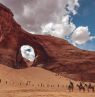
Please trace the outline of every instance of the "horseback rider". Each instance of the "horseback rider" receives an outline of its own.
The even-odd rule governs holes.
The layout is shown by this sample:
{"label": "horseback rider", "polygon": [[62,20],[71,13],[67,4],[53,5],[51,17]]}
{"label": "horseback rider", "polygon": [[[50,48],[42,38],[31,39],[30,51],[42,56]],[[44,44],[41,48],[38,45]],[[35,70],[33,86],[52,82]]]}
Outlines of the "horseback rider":
{"label": "horseback rider", "polygon": [[92,86],[90,82],[88,86],[90,89]]}
{"label": "horseback rider", "polygon": [[73,86],[74,86],[73,82],[71,81],[70,80],[70,85]]}
{"label": "horseback rider", "polygon": [[80,83],[80,87],[84,86],[83,85],[81,81]]}
{"label": "horseback rider", "polygon": [[68,86],[68,90],[73,92],[74,86],[73,82],[71,81],[70,81]]}

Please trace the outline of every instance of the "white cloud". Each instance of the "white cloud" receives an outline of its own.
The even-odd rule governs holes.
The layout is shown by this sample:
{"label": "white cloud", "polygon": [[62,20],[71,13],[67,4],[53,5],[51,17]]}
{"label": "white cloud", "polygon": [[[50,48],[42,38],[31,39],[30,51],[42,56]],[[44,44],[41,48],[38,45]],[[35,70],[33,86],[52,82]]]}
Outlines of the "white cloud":
{"label": "white cloud", "polygon": [[[0,2],[4,4],[11,9],[14,14],[14,16],[16,20],[19,24],[21,24],[22,27],[28,31],[33,32],[40,34],[41,34],[41,25],[51,22],[60,24],[60,22],[63,16],[66,15],[67,11],[66,9],[66,5],[68,5],[67,7],[68,11],[73,13],[76,12],[76,7],[80,7],[79,6],[78,0],[27,0],[29,1],[25,0],[0,0]],[[30,27],[26,25],[31,25]]]}
{"label": "white cloud", "polygon": [[[32,31],[37,33],[40,34],[42,33],[40,33],[41,29],[41,25],[44,24],[45,24],[52,21],[52,22],[56,22],[57,21],[56,14],[60,20],[60,16],[61,18],[65,12],[66,12],[65,7],[67,3],[67,0],[0,0],[0,2],[4,4],[9,8],[11,9],[14,14],[14,16],[17,22],[26,30],[32,32]],[[31,27],[27,27],[27,25],[31,25]]]}
{"label": "white cloud", "polygon": [[90,39],[91,40],[95,39],[95,36],[91,36]]}
{"label": "white cloud", "polygon": [[67,15],[63,17],[61,22],[59,23],[54,23],[56,24],[52,23],[49,23],[43,26],[42,27],[42,34],[47,34],[61,38],[62,38],[67,35],[68,35],[72,32],[73,32],[76,27],[70,20],[70,19],[69,15]]}
{"label": "white cloud", "polygon": [[70,16],[68,14],[66,17],[65,15],[62,19],[62,23],[64,32],[63,31],[64,35],[67,35],[74,31],[76,27],[74,23],[70,20]]}
{"label": "white cloud", "polygon": [[[23,14],[26,18],[30,18],[28,17],[33,14],[33,12],[31,8],[29,6],[25,5],[24,6],[24,10]],[[30,11],[30,9],[31,9],[31,10]]]}
{"label": "white cloud", "polygon": [[42,32],[41,30],[42,34],[46,34],[49,35],[47,34],[51,35],[51,33],[53,30],[54,24],[53,23],[49,23],[45,25],[43,25],[41,26],[42,30]]}
{"label": "white cloud", "polygon": [[90,41],[90,31],[89,33],[88,27],[85,27],[81,26],[77,28],[76,29],[73,33],[71,37],[73,41],[77,44],[83,44],[87,42],[89,39]]}
{"label": "white cloud", "polygon": [[52,22],[50,23],[45,24],[47,25],[42,26],[42,34],[47,34],[61,38],[65,38],[63,37],[66,36],[70,35],[71,32],[72,34],[71,38],[74,42],[73,43],[74,45],[79,44],[83,44],[87,42],[89,40],[94,38],[95,37],[91,37],[90,34],[88,27],[81,26],[80,25],[77,29],[76,26],[71,20],[70,13],[73,13],[73,15],[77,14],[77,8],[80,6],[78,0],[66,0],[68,1],[67,6],[68,4],[67,9],[67,13],[64,14],[61,20],[57,21],[57,23]]}
{"label": "white cloud", "polygon": [[68,0],[67,9],[68,11],[66,12],[73,13],[73,15],[77,14],[77,10],[79,6],[80,6],[78,1],[80,0]]}
{"label": "white cloud", "polygon": [[[64,12],[64,14],[60,16],[56,14],[57,23],[56,21],[56,23],[52,21],[51,22],[46,24],[42,26],[42,34],[47,34],[61,38],[63,38],[63,37],[68,35],[75,30],[76,26],[75,25],[70,19],[70,15],[68,14],[73,13],[74,16],[77,12],[77,8],[79,7],[79,3],[78,0],[67,0],[67,4],[65,6],[67,9],[67,11],[65,8],[66,12]],[[67,5],[67,8],[66,6]]]}
{"label": "white cloud", "polygon": [[64,33],[63,32],[63,25],[61,24],[55,24],[53,28],[53,32],[52,30],[51,35],[56,37],[63,38]]}

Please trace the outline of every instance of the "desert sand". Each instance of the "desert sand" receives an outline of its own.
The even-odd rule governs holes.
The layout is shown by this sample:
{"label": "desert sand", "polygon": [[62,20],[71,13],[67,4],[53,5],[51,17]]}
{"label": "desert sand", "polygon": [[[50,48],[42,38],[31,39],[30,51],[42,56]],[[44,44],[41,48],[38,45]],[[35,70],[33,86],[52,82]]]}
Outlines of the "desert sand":
{"label": "desert sand", "polygon": [[[56,74],[47,70],[43,69],[39,67],[34,67],[23,69],[13,69],[9,67],[2,65],[0,65],[0,97],[95,97],[95,92],[94,94],[91,90],[88,94],[88,91],[83,92],[81,91],[80,93],[77,87],[75,87],[73,92],[69,92],[67,88],[67,87],[69,83],[70,79],[60,76],[56,76]],[[75,86],[76,86],[77,83],[79,83],[79,81],[74,81],[72,80]],[[93,85],[95,84],[93,83],[92,83]]]}

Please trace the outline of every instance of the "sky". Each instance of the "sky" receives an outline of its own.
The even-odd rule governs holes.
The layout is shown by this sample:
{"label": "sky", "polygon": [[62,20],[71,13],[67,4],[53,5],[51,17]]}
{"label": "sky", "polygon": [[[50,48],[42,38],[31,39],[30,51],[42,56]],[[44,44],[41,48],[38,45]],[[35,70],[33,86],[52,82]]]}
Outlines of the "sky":
{"label": "sky", "polygon": [[[77,13],[74,17],[73,15],[73,21],[76,25],[77,27],[81,25],[84,26],[88,26],[89,30],[91,34],[91,36],[93,36],[94,38],[95,34],[95,9],[94,11],[95,7],[95,0],[79,0],[80,7],[78,9],[78,15]],[[95,52],[95,38],[92,39],[88,41],[84,44],[77,46],[83,49],[90,50],[94,50]]]}
{"label": "sky", "polygon": [[[13,14],[14,12],[14,17],[15,19],[22,27],[24,29],[30,33],[36,34],[47,35],[47,34],[53,36],[58,37],[64,39],[68,41],[73,45],[78,47],[81,49],[95,51],[95,19],[94,21],[95,15],[95,0],[0,0],[0,3],[2,3],[12,10]],[[23,56],[29,56],[31,60],[31,54],[27,55],[25,52],[27,48],[27,47],[24,46],[22,49]],[[31,50],[32,52],[34,51],[28,46]],[[33,53],[32,54],[34,56],[34,53]]]}

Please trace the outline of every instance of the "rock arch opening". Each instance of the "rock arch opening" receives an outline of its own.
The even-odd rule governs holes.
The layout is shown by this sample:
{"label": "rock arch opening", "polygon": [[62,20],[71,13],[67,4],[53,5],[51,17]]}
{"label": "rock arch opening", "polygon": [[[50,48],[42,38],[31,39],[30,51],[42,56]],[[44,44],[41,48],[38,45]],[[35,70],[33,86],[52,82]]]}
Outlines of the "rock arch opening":
{"label": "rock arch opening", "polygon": [[36,56],[34,49],[34,48],[28,45],[23,45],[22,47],[21,45],[20,51],[23,58],[27,65],[27,67],[31,67],[33,64],[35,60]]}

